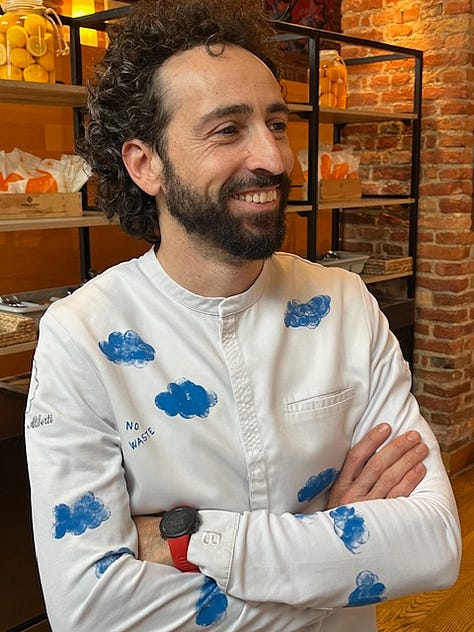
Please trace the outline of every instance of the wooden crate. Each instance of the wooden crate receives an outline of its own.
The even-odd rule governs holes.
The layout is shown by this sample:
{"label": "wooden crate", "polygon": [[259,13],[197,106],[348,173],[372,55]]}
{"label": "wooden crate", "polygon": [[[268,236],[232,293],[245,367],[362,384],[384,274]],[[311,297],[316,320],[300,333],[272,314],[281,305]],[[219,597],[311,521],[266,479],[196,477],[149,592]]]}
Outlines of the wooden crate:
{"label": "wooden crate", "polygon": [[352,200],[361,198],[361,183],[360,179],[351,178],[347,179],[322,179],[319,183],[319,199],[322,201],[331,201]]}
{"label": "wooden crate", "polygon": [[10,219],[64,217],[75,216],[73,217],[82,216],[82,207],[81,192],[75,193],[51,193],[29,194],[0,194],[0,219]]}
{"label": "wooden crate", "polygon": [[404,272],[411,272],[413,268],[413,261],[412,257],[402,257],[383,256],[379,257],[370,257],[368,261],[366,262],[363,270],[364,274],[378,274],[382,275],[387,274],[394,274]]}
{"label": "wooden crate", "polygon": [[28,317],[4,313],[0,313],[0,348],[25,342],[35,341],[37,337],[37,325],[35,320]]}

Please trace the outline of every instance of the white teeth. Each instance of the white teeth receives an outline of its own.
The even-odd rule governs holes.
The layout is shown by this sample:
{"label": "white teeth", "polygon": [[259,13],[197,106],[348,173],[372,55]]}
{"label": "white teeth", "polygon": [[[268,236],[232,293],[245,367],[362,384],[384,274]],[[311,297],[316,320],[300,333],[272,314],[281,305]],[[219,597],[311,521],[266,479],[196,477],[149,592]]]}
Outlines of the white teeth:
{"label": "white teeth", "polygon": [[248,203],[265,203],[275,201],[277,196],[275,189],[270,191],[263,191],[259,193],[247,194],[244,195],[242,194],[238,196],[238,200],[244,201]]}

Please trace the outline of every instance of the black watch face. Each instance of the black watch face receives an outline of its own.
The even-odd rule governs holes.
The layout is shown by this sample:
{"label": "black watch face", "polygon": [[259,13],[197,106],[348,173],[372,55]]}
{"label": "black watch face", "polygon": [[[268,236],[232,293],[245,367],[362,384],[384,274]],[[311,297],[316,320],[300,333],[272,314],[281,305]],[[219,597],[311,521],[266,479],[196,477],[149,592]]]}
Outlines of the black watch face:
{"label": "black watch face", "polygon": [[182,507],[178,507],[164,514],[160,524],[160,531],[163,537],[167,539],[180,537],[194,533],[197,529],[198,525],[198,517],[197,510],[191,507],[184,506]]}

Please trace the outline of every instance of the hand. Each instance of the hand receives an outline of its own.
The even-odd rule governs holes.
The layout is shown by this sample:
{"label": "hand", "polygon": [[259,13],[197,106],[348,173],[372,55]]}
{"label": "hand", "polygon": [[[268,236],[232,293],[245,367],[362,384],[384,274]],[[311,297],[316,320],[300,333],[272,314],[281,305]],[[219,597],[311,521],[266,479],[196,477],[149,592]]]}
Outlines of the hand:
{"label": "hand", "polygon": [[425,476],[426,468],[422,462],[428,453],[428,448],[423,442],[419,433],[415,431],[409,431],[395,438],[380,450],[375,452],[390,436],[391,430],[390,424],[382,423],[374,428],[348,452],[342,469],[338,478],[331,489],[328,508],[354,502],[375,499],[406,497],[412,492]]}
{"label": "hand", "polygon": [[174,566],[167,541],[160,536],[159,526],[161,521],[161,517],[155,516],[145,516],[137,516],[133,517],[134,522],[137,529],[138,537],[138,558],[141,560],[165,565]]}

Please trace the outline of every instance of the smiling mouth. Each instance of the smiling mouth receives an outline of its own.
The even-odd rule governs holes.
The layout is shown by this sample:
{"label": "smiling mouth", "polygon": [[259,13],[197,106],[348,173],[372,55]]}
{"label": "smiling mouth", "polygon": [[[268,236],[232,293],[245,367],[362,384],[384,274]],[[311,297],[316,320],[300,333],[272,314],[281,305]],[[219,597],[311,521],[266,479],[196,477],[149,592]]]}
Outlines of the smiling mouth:
{"label": "smiling mouth", "polygon": [[248,203],[252,203],[263,204],[276,201],[277,197],[277,189],[267,190],[267,191],[252,192],[231,196],[235,199]]}

